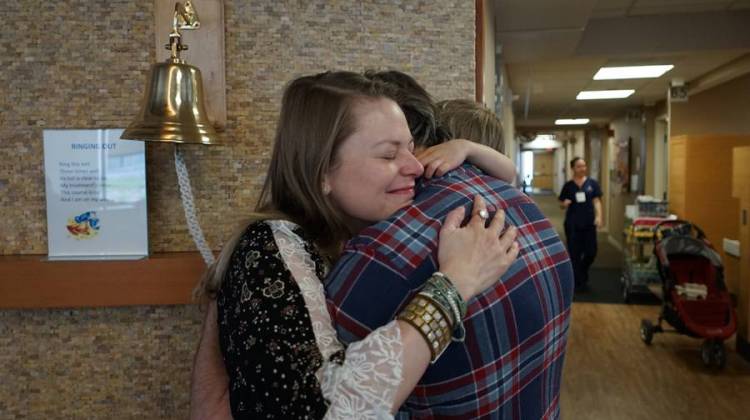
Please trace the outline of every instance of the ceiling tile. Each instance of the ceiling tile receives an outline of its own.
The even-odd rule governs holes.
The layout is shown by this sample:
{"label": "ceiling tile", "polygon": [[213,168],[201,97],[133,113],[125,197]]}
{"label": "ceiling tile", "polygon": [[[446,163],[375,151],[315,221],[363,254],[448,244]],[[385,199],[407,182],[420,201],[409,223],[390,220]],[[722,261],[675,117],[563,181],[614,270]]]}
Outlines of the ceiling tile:
{"label": "ceiling tile", "polygon": [[692,1],[678,0],[637,0],[629,12],[629,16],[646,15],[672,14],[679,13],[691,13],[727,10],[732,1],[730,0],[696,0]]}
{"label": "ceiling tile", "polygon": [[555,1],[502,0],[494,0],[494,6],[497,32],[510,32],[534,30],[559,29],[563,28],[570,29],[583,29],[597,0]]}
{"label": "ceiling tile", "polygon": [[750,0],[736,0],[731,3],[729,10],[735,10],[750,9]]}
{"label": "ceiling tile", "polygon": [[[664,100],[670,81],[675,78],[691,81],[750,52],[750,11],[677,13],[690,7],[706,10],[722,10],[726,8],[750,7],[750,0],[728,1],[684,1],[662,0],[649,1],[617,0],[600,0],[587,16],[617,16],[609,19],[588,18],[584,30],[556,27],[544,16],[544,30],[534,31],[529,23],[531,11],[553,10],[556,21],[571,25],[580,23],[577,17],[567,15],[577,13],[576,9],[559,8],[559,0],[535,0],[533,6],[511,1],[507,11],[522,10],[517,28],[527,29],[516,31],[499,31],[495,36],[503,45],[503,61],[510,86],[517,98],[513,103],[518,127],[552,126],[554,119],[564,117],[583,117],[592,119],[591,125],[602,124],[621,116],[631,109]],[[674,64],[674,69],[657,79],[594,81],[593,76],[600,67],[607,65],[631,65],[636,64]],[[581,90],[618,89],[632,88],[637,91],[627,99],[592,101],[576,101],[575,96]],[[655,10],[668,10],[669,15],[622,17],[640,5],[646,5]],[[515,21],[515,15],[509,14],[504,17],[510,22]],[[528,90],[528,115],[525,115]]]}
{"label": "ceiling tile", "polygon": [[634,0],[600,0],[596,5],[592,12],[590,18],[618,17],[622,17],[626,16]]}
{"label": "ceiling tile", "polygon": [[572,55],[578,44],[583,32],[582,30],[563,30],[559,31],[520,32],[504,33],[498,33],[497,41],[502,47],[502,60],[507,63],[520,62],[536,61],[541,58],[550,59],[566,57]]}

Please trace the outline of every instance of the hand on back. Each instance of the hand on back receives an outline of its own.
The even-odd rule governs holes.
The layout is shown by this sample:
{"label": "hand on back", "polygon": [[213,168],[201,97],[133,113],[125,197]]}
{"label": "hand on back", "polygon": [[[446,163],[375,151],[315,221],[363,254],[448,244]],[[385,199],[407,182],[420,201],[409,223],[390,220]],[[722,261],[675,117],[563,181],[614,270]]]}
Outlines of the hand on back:
{"label": "hand on back", "polygon": [[518,256],[519,246],[515,240],[517,231],[512,225],[503,231],[505,222],[505,211],[498,210],[487,227],[481,212],[486,212],[486,205],[483,199],[477,195],[474,201],[471,219],[465,226],[461,227],[465,211],[463,207],[456,208],[448,214],[440,232],[438,255],[439,269],[450,278],[465,301],[492,286],[505,273]]}

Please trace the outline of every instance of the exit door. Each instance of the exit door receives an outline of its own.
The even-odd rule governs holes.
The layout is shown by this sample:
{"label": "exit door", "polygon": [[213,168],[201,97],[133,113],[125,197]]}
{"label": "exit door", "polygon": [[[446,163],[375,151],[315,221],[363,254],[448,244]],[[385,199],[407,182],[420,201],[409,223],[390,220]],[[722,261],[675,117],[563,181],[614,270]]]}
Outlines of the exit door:
{"label": "exit door", "polygon": [[537,189],[546,190],[553,190],[554,164],[553,152],[545,152],[541,153],[535,154],[534,159],[534,168],[533,187]]}

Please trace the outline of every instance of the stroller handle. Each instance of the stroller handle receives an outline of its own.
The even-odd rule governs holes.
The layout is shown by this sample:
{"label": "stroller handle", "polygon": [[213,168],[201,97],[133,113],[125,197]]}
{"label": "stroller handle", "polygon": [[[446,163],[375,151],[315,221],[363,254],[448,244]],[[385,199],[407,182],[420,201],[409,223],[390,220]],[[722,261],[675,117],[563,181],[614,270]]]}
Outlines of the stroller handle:
{"label": "stroller handle", "polygon": [[697,239],[704,239],[706,236],[703,230],[699,227],[693,223],[686,220],[680,219],[675,219],[671,220],[664,220],[659,222],[652,227],[652,231],[654,235],[661,234],[663,227],[667,227],[674,228],[677,226],[686,225],[695,230],[697,234]]}

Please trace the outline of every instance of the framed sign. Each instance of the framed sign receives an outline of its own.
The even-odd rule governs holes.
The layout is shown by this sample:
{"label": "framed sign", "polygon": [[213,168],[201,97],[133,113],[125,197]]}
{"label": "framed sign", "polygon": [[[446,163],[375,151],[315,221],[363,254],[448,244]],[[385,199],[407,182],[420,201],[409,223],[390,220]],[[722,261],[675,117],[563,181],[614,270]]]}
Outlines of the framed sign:
{"label": "framed sign", "polygon": [[120,140],[123,129],[71,130],[47,130],[43,131],[48,235],[48,255],[50,259],[138,259],[148,255],[145,161],[145,146],[143,142]]}

